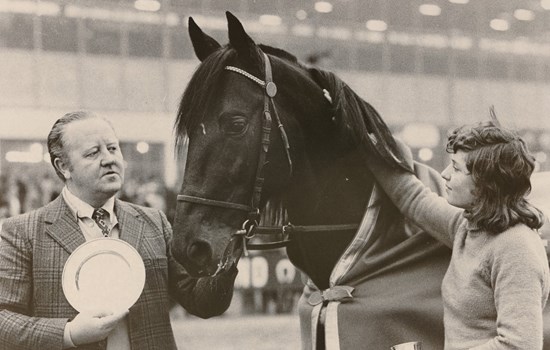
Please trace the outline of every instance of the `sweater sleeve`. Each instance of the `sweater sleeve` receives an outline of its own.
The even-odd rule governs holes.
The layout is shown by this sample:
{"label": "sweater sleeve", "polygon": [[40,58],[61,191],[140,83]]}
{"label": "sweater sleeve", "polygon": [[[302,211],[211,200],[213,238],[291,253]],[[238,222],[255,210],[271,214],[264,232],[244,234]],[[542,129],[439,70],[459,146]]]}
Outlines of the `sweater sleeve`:
{"label": "sweater sleeve", "polygon": [[436,239],[452,248],[452,244],[454,235],[458,228],[465,220],[463,216],[463,210],[448,204],[445,198],[441,197],[428,188],[416,177],[412,174],[400,169],[393,168],[377,160],[371,159],[369,163],[369,167],[377,181],[394,204],[399,209],[401,213]]}
{"label": "sweater sleeve", "polygon": [[517,226],[509,236],[506,231],[494,240],[494,245],[487,269],[494,292],[495,305],[497,312],[497,336],[486,343],[474,348],[476,350],[505,349],[512,349],[539,350],[543,348],[543,310],[549,293],[549,274],[548,261],[541,240],[535,233],[527,229],[518,232]]}

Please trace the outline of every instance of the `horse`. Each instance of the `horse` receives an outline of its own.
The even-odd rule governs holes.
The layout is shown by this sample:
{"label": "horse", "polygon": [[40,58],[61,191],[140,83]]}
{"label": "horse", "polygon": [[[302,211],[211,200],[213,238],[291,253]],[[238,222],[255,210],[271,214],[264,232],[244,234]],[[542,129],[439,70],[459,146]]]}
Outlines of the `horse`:
{"label": "horse", "polygon": [[[277,241],[260,240],[255,246],[259,248],[285,247],[289,260],[308,277],[298,306],[303,349],[389,349],[392,345],[421,340],[424,349],[442,349],[444,344],[443,315],[440,286],[450,258],[450,249],[432,238],[404,218],[377,185],[367,166],[367,155],[373,155],[392,166],[412,172],[440,195],[444,190],[441,178],[433,169],[413,161],[410,150],[392,136],[390,129],[373,106],[361,98],[335,74],[300,62],[294,55],[279,48],[255,43],[235,16],[227,11],[229,43],[223,46],[201,30],[193,18],[189,18],[188,29],[195,53],[201,62],[190,79],[181,99],[174,127],[177,148],[186,147],[186,165],[173,226],[172,255],[195,277],[219,276],[236,265],[239,259],[260,235]],[[284,208],[284,215],[272,215],[284,223],[264,222],[266,208]]]}

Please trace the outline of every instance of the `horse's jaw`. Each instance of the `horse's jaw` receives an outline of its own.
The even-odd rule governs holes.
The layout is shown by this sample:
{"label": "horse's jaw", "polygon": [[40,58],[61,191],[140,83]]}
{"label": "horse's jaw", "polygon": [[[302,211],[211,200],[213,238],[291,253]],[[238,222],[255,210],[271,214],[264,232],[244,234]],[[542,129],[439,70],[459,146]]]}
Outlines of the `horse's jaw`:
{"label": "horse's jaw", "polygon": [[186,215],[176,216],[173,229],[174,235],[171,245],[171,250],[173,258],[183,266],[192,277],[211,277],[216,276],[230,269],[237,264],[243,250],[242,243],[242,237],[234,234],[238,231],[231,227],[213,220],[208,220],[202,216],[193,215],[187,211]]}

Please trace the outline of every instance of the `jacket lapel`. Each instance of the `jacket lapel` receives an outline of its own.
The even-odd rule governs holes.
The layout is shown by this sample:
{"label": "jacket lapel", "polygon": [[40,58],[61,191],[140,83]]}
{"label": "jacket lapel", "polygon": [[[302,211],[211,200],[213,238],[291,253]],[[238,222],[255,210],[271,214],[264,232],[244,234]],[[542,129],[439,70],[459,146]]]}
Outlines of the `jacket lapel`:
{"label": "jacket lapel", "polygon": [[85,243],[85,238],[79,227],[77,220],[74,216],[62,197],[60,194],[57,198],[46,207],[45,222],[46,220],[46,233],[51,236],[54,240],[68,252],[71,253],[82,244]]}
{"label": "jacket lapel", "polygon": [[[86,242],[85,238],[79,227],[77,220],[73,215],[61,195],[47,206],[45,215],[46,227],[46,233],[49,235],[70,254],[78,247]],[[137,251],[143,235],[144,221],[139,213],[131,206],[119,200],[115,200],[115,211],[118,221],[120,238],[133,246]]]}
{"label": "jacket lapel", "polygon": [[144,225],[145,223],[139,212],[129,205],[117,199],[115,202],[115,212],[117,217],[119,228],[119,238],[127,242],[139,251],[139,247],[143,234]]}

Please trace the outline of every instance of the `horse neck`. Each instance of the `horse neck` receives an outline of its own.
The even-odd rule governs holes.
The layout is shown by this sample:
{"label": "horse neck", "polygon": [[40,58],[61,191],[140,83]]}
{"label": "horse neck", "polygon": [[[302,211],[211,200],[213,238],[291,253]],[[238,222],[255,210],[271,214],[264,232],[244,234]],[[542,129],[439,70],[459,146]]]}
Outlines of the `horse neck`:
{"label": "horse neck", "polygon": [[295,224],[309,225],[320,224],[338,224],[359,223],[365,211],[373,185],[373,178],[359,152],[351,152],[343,156],[337,156],[320,159],[314,156],[307,159],[295,178],[286,197],[286,205],[290,221]]}

